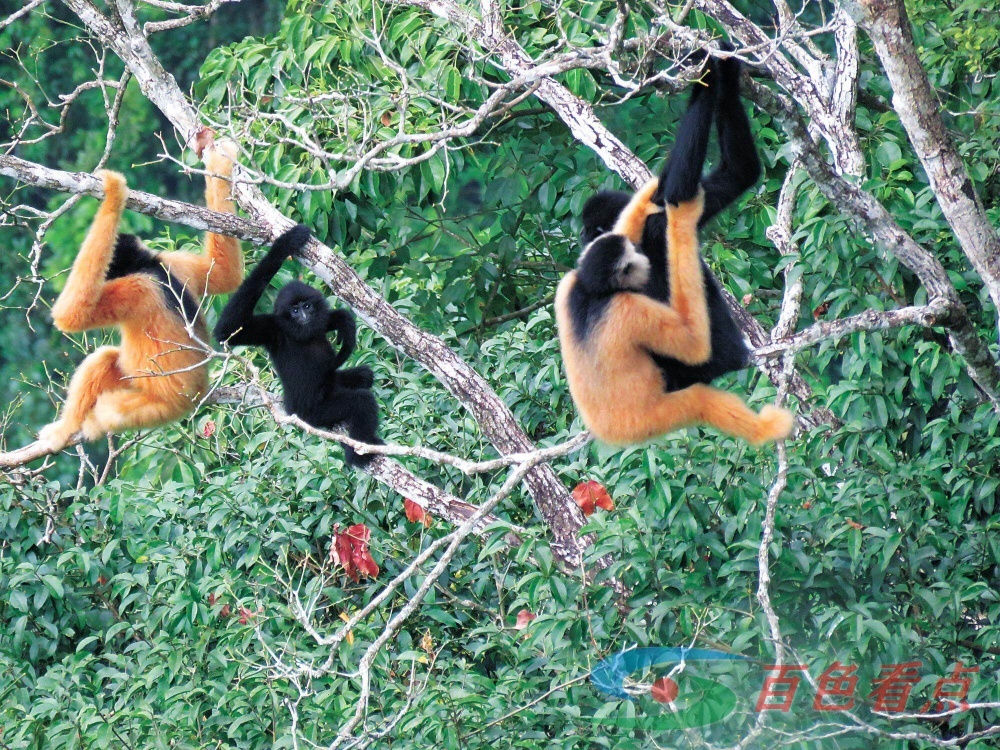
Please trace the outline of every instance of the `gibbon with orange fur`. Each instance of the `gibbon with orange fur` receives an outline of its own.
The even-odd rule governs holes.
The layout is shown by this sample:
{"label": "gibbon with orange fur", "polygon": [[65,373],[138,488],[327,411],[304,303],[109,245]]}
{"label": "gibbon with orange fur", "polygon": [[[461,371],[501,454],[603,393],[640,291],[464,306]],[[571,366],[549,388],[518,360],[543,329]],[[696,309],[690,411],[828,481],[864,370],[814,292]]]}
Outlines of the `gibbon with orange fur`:
{"label": "gibbon with orange fur", "polygon": [[676,205],[667,202],[667,246],[671,302],[661,303],[641,293],[649,277],[650,260],[636,249],[647,217],[661,210],[652,202],[659,180],[653,179],[638,192],[622,212],[613,230],[596,238],[583,250],[576,269],[567,274],[559,285],[556,298],[557,323],[571,394],[585,423],[597,438],[613,445],[639,443],[683,427],[705,424],[758,445],[789,436],[795,422],[791,413],[777,406],[765,406],[758,415],[748,408],[739,397],[701,383],[666,393],[663,375],[650,353],[671,357],[689,366],[704,363],[711,355],[710,325],[696,231],[704,207],[704,191],[696,184],[697,195]]}
{"label": "gibbon with orange fur", "polygon": [[[126,179],[116,172],[102,171],[105,196],[71,270],[64,289],[52,309],[54,323],[64,333],[116,326],[121,334],[121,345],[101,347],[84,359],[71,380],[59,419],[41,430],[39,438],[52,453],[62,449],[79,432],[87,441],[120,430],[158,426],[189,415],[208,388],[207,357],[208,331],[199,309],[202,295],[231,293],[243,279],[243,258],[237,239],[207,232],[204,254],[181,252],[153,253],[133,235],[117,233],[128,194]],[[208,144],[204,158],[207,170],[217,176],[206,177],[206,203],[211,210],[234,213],[229,180],[236,154],[235,143]]]}

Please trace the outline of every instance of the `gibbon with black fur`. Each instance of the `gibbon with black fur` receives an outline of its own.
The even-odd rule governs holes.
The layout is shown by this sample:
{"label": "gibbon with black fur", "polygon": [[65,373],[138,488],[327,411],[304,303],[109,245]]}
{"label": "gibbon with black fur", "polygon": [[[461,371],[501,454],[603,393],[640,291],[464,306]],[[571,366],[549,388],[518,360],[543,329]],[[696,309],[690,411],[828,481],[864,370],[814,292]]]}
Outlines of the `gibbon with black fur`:
{"label": "gibbon with black fur", "polygon": [[[721,61],[710,58],[703,82],[694,86],[688,108],[678,128],[677,139],[662,173],[661,186],[665,186],[671,169],[676,184],[683,185],[701,177],[713,116],[720,146],[721,164],[701,181],[705,194],[700,228],[760,179],[761,167],[747,117],[740,99],[740,62],[734,58]],[[749,350],[727,304],[718,281],[702,260],[702,270],[709,313],[712,353],[708,361],[698,365],[689,365],[675,358],[653,355],[663,375],[666,391],[673,391],[698,383],[708,383],[727,373],[745,368],[748,364]],[[642,291],[662,303],[670,300],[669,276],[666,259],[666,215],[661,212],[649,216],[639,231],[640,237],[632,239],[650,262],[649,280]],[[588,199],[582,211],[582,243],[585,247],[600,235],[611,230],[631,198],[623,191],[602,191]],[[658,187],[652,202],[664,205],[663,187]]]}
{"label": "gibbon with black fur", "polygon": [[[128,195],[127,181],[120,173],[102,171],[105,196],[79,252],[63,290],[52,309],[53,322],[64,333],[116,326],[122,335],[119,347],[103,346],[85,358],[72,377],[59,419],[40,430],[39,438],[52,453],[62,449],[79,432],[87,441],[121,430],[159,426],[189,415],[207,389],[207,328],[198,308],[201,295],[227,293],[237,288],[243,278],[243,259],[237,239],[207,232],[204,254],[175,252],[153,253],[135,235],[117,233]],[[207,176],[205,196],[210,210],[234,213],[229,181],[236,153],[235,143],[222,142],[207,146],[204,159],[208,171],[221,177]]]}
{"label": "gibbon with black fur", "polygon": [[640,190],[621,213],[612,231],[596,238],[584,249],[576,269],[563,277],[556,294],[556,310],[560,341],[572,397],[586,425],[600,440],[613,444],[639,443],[683,427],[705,424],[758,445],[789,436],[794,423],[793,414],[779,407],[767,406],[757,415],[737,396],[700,383],[668,392],[654,353],[693,367],[707,362],[712,354],[709,315],[696,234],[703,211],[705,192],[699,185],[700,173],[678,168],[674,154],[663,179],[667,218],[667,256],[670,304],[657,301],[644,294],[650,271],[650,260],[635,247],[648,217],[661,210],[652,202],[660,184],[655,178]]}
{"label": "gibbon with black fur", "polygon": [[[378,405],[372,392],[373,374],[370,368],[363,366],[339,370],[356,347],[356,326],[353,314],[347,309],[330,309],[320,291],[297,281],[290,282],[279,291],[272,314],[255,315],[254,308],[285,259],[292,256],[307,243],[310,235],[307,227],[299,225],[280,236],[227,303],[215,329],[216,339],[231,346],[264,346],[282,383],[284,408],[314,427],[328,429],[344,425],[351,438],[370,444],[383,444],[378,437]],[[352,466],[365,466],[374,458],[374,454],[363,455],[344,444],[345,460]],[[332,331],[337,331],[340,348],[336,353],[326,336]]]}

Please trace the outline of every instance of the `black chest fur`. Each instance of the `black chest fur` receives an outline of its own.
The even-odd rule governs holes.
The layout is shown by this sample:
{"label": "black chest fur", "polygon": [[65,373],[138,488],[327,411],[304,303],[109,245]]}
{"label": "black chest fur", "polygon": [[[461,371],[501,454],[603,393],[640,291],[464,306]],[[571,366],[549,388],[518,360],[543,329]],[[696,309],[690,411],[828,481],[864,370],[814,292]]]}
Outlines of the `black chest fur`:
{"label": "black chest fur", "polygon": [[314,418],[315,408],[327,398],[327,386],[333,383],[335,353],[329,341],[324,337],[302,342],[291,339],[283,335],[270,352],[272,362],[282,384],[284,405],[287,411],[297,415],[317,426]]}
{"label": "black chest fur", "polygon": [[[712,351],[710,359],[702,365],[690,366],[672,358],[650,353],[663,374],[667,391],[680,390],[696,383],[709,383],[725,374],[743,369],[748,365],[750,353],[740,330],[733,318],[719,283],[703,260],[702,265],[706,298],[709,314]],[[647,218],[640,249],[650,260],[650,278],[643,292],[650,297],[661,302],[669,302],[669,272],[666,260],[666,214],[657,214]]]}
{"label": "black chest fur", "polygon": [[198,305],[193,296],[178,279],[174,276],[157,260],[157,256],[142,245],[137,236],[129,234],[121,234],[117,237],[113,258],[106,275],[108,281],[134,274],[145,274],[154,278],[158,283],[166,308],[173,311],[186,321],[196,321],[198,314]]}

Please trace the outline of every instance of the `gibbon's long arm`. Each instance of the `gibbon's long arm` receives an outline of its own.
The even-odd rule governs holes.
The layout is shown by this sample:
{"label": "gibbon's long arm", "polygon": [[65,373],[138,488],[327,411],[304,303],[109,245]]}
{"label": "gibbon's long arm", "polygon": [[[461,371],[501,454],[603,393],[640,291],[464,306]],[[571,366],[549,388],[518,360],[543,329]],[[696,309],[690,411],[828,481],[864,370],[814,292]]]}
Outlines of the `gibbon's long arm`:
{"label": "gibbon's long arm", "polygon": [[701,227],[734,201],[745,191],[754,185],[760,177],[762,170],[750,127],[750,123],[741,101],[739,80],[741,64],[735,57],[718,62],[721,82],[715,118],[721,156],[721,164],[702,181],[705,192],[705,204],[699,227]]}
{"label": "gibbon's long arm", "polygon": [[[187,289],[199,297],[233,292],[241,283],[244,273],[243,259],[239,241],[232,237],[208,232],[205,236],[205,253],[171,252],[160,253],[159,260],[184,283]],[[208,208],[217,212],[235,213],[235,207],[231,197],[231,188],[229,180],[237,153],[235,144],[230,141],[221,141],[206,149],[204,161],[207,170],[217,176],[206,176],[205,198]]]}
{"label": "gibbon's long arm", "polygon": [[717,62],[710,58],[704,83],[695,84],[688,106],[677,128],[676,139],[661,173],[661,186],[654,200],[661,205],[665,203],[676,205],[690,201],[696,197],[702,178],[702,171],[706,157],[712,122],[720,90]]}
{"label": "gibbon's long arm", "polygon": [[[689,105],[677,129],[677,139],[661,174],[662,189],[657,192],[655,202],[661,206],[665,201],[676,205],[694,197],[699,181],[705,191],[704,210],[698,226],[703,226],[754,184],[761,176],[761,166],[746,113],[741,102],[739,79],[742,65],[735,57],[722,60],[711,58],[708,62],[705,78],[692,92]],[[716,124],[721,160],[719,166],[702,180],[702,173],[713,116]]]}
{"label": "gibbon's long arm", "polygon": [[612,303],[611,321],[626,322],[631,330],[622,332],[653,352],[674,358],[686,364],[695,365],[704,363],[711,355],[710,325],[701,264],[698,252],[697,227],[703,204],[704,192],[698,191],[695,198],[677,206],[667,205],[667,239],[670,274],[670,304],[661,303],[644,295],[632,293],[618,295]]}
{"label": "gibbon's long arm", "polygon": [[356,348],[356,322],[352,313],[345,309],[335,309],[330,312],[327,328],[327,333],[336,331],[340,348],[333,362],[332,368],[337,369],[346,361]]}
{"label": "gibbon's long arm", "polygon": [[100,173],[105,188],[105,197],[81,246],[63,290],[52,309],[52,316],[56,327],[65,332],[75,332],[108,326],[146,312],[147,305],[143,304],[155,290],[151,279],[133,276],[120,278],[109,282],[105,280],[114,252],[118,228],[128,195],[127,182],[121,174],[105,170]]}
{"label": "gibbon's long arm", "polygon": [[229,300],[223,310],[214,331],[217,340],[233,346],[271,346],[276,341],[280,328],[273,314],[254,315],[254,310],[263,293],[279,270],[285,259],[295,253],[308,239],[309,229],[300,225],[278,238],[263,258],[253,269]]}

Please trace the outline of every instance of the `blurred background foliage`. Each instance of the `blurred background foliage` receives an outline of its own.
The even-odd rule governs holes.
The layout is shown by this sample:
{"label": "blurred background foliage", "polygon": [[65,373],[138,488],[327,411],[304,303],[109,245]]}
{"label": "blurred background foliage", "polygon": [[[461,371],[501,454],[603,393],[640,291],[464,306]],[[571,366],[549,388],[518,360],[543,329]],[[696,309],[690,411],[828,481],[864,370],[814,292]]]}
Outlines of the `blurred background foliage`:
{"label": "blurred background foliage", "polygon": [[[166,429],[146,433],[115,461],[104,484],[78,480],[78,458],[64,455],[42,480],[21,488],[0,483],[0,747],[291,747],[290,704],[306,739],[327,743],[355,707],[357,659],[416,583],[341,645],[341,672],[297,688],[268,669],[271,648],[291,661],[326,657],[290,616],[287,587],[320,597],[320,627],[331,630],[379,591],[379,583],[324,576],[333,525],[368,524],[382,580],[394,575],[448,525],[439,519],[428,529],[405,521],[402,498],[342,466],[339,450],[253,413],[214,406]],[[376,663],[371,726],[404,707],[411,673],[428,684],[383,746],[454,748],[664,747],[682,742],[675,735],[611,730],[593,718],[611,705],[582,678],[599,658],[633,644],[724,648],[767,663],[773,653],[754,593],[763,505],[775,472],[773,455],[706,430],[689,430],[647,446],[617,452],[596,446],[554,464],[568,486],[593,478],[608,487],[618,509],[590,517],[591,559],[610,553],[618,561],[589,587],[554,566],[541,523],[524,491],[502,504],[499,516],[527,528],[520,549],[504,549],[501,532],[466,544],[425,604]],[[907,328],[819,344],[797,360],[816,397],[843,425],[801,435],[790,446],[789,485],[778,506],[770,593],[786,639],[815,676],[836,660],[858,665],[863,696],[883,664],[919,660],[924,678],[909,706],[916,710],[956,660],[981,666],[969,700],[996,701],[1000,638],[999,421],[935,330]],[[416,324],[440,336],[487,378],[530,435],[544,445],[562,441],[580,429],[561,370],[550,303],[523,313],[549,296],[578,253],[578,210],[596,189],[623,185],[551,112],[530,98],[471,138],[401,173],[364,173],[341,193],[264,187],[277,206],[343,253],[363,278]],[[392,127],[396,79],[360,37],[375,14],[384,25],[383,49],[429,92],[474,106],[484,97],[484,63],[466,60],[444,22],[362,0],[325,4],[242,0],[200,24],[153,37],[164,64],[209,114],[248,107],[284,112],[309,128],[309,108],[282,108],[286,92],[346,92],[358,118],[343,130],[314,133],[329,148],[356,135],[363,114]],[[0,226],[0,391],[6,447],[19,446],[51,419],[71,370],[107,333],[66,338],[53,330],[47,314],[96,206],[86,197],[53,224],[45,238],[37,284],[30,279],[31,232]],[[1000,194],[1000,57],[996,27],[974,19],[1000,12],[1000,1],[910,4],[920,51],[981,196],[996,221]],[[794,271],[805,283],[803,324],[926,301],[915,277],[859,236],[806,180],[796,206]],[[995,310],[950,232],[893,111],[889,86],[865,48],[857,122],[868,160],[865,184],[907,229],[942,260],[988,340],[995,341]],[[765,235],[788,164],[786,144],[765,113],[754,107],[751,118],[767,173],[760,186],[704,232],[704,253],[723,282],[767,328],[778,318],[784,263]],[[434,379],[364,328],[356,361],[375,368],[386,440],[485,458],[495,454],[474,423]],[[0,32],[0,75],[54,99],[92,76],[95,59],[68,10],[53,2]],[[168,124],[131,82],[109,163],[141,190],[198,202],[202,186],[158,154],[182,155]],[[686,97],[648,91],[627,100],[600,70],[562,75],[562,83],[597,106],[601,119],[654,169],[663,160]],[[100,92],[91,90],[68,109],[64,134],[18,150],[18,155],[56,168],[90,171],[104,150],[107,124]],[[691,667],[692,672],[728,684],[739,697],[738,711],[704,733],[710,743],[732,742],[750,727],[762,671]],[[307,154],[277,142],[253,151],[253,166],[279,180],[321,183],[327,178]],[[553,29],[546,5],[531,2],[508,11],[507,22],[532,54],[545,49]],[[996,711],[967,713],[938,723],[889,721],[857,710],[877,727],[925,731],[943,738],[996,724]],[[476,504],[489,496],[492,481],[411,460],[412,469]],[[198,243],[196,233],[128,213],[127,226],[166,247]],[[753,369],[723,382],[758,406],[775,396],[771,384]],[[68,198],[2,180],[4,199],[51,210]],[[802,690],[792,714],[771,717],[778,728],[791,731],[837,716],[812,713]],[[4,139],[24,116],[12,88],[0,85]],[[621,611],[603,581],[613,575],[632,588],[630,610]],[[867,749],[875,740],[851,734],[811,745]],[[436,113],[415,107],[407,114],[432,132]],[[59,518],[52,543],[39,543],[52,508]],[[751,18],[768,18],[764,4],[735,2]],[[524,631],[512,628],[521,608],[539,615]],[[611,13],[608,2],[581,5],[581,14]],[[878,747],[924,747],[922,743],[881,739]],[[97,444],[86,451],[98,465],[108,451]],[[122,65],[109,57],[105,73],[117,79]],[[648,698],[631,711],[656,713]],[[303,271],[288,264],[279,282]]]}

